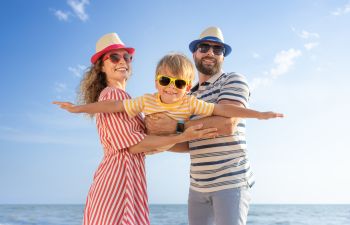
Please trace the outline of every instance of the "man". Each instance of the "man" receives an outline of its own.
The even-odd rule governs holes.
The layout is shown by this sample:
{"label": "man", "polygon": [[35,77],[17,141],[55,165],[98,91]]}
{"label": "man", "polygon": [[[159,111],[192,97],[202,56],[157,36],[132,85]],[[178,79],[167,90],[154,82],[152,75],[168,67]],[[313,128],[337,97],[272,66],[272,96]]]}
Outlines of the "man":
{"label": "man", "polygon": [[[198,123],[203,123],[205,127],[216,125],[220,129],[225,124],[230,124],[229,128],[232,130],[236,125],[236,129],[234,133],[220,136],[214,139],[198,140],[189,143],[189,150],[191,158],[190,187],[188,203],[189,223],[191,225],[242,225],[246,224],[250,198],[250,188],[254,183],[253,176],[247,156],[247,151],[245,139],[245,120],[238,121],[234,120],[229,123],[222,118],[205,118],[198,120],[194,115],[193,120],[186,123],[185,127]],[[233,104],[243,107],[247,107],[250,94],[248,85],[244,77],[235,73],[227,73],[223,72],[222,67],[224,60],[231,52],[231,47],[224,42],[223,34],[219,28],[215,27],[209,27],[201,33],[200,38],[191,42],[188,47],[193,54],[193,57],[198,73],[199,82],[192,89],[190,94],[195,95],[198,99],[219,104]],[[156,121],[149,118],[146,121],[147,128],[152,132],[156,131],[160,132],[169,131],[175,127],[174,123],[169,121],[165,122]],[[183,150],[183,145],[179,145],[176,151]],[[177,131],[181,131],[181,124],[178,124]],[[226,131],[221,133],[231,133]]]}

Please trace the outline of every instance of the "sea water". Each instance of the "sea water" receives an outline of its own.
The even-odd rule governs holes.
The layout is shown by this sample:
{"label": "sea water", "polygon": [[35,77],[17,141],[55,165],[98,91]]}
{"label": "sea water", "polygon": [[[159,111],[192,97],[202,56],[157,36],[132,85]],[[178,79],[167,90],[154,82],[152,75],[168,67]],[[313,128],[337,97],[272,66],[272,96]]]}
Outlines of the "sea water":
{"label": "sea water", "polygon": [[[247,225],[350,225],[350,205],[251,205]],[[82,221],[84,205],[0,205],[0,225],[80,225]],[[152,225],[187,225],[187,205],[150,205],[150,217]]]}

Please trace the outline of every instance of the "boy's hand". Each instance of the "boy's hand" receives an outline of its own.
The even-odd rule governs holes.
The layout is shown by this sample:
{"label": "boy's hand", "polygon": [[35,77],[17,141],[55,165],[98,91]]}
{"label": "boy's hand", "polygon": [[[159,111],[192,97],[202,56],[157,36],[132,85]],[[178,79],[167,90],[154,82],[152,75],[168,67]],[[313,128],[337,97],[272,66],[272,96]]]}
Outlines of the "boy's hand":
{"label": "boy's hand", "polygon": [[60,106],[60,108],[64,109],[69,112],[74,113],[80,113],[79,108],[79,106],[77,106],[72,103],[68,102],[63,102],[55,101],[52,103]]}
{"label": "boy's hand", "polygon": [[284,114],[280,113],[273,112],[269,111],[270,112],[261,112],[259,118],[257,119],[266,120],[264,119],[279,118],[283,118],[284,116]]}

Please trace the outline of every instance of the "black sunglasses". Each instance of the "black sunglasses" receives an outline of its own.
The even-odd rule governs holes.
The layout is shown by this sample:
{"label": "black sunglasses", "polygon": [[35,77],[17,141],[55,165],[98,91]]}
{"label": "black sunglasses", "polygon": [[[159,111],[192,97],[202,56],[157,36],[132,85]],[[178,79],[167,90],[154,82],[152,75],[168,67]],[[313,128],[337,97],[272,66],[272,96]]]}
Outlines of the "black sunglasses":
{"label": "black sunglasses", "polygon": [[103,58],[103,62],[104,61],[108,59],[110,59],[112,63],[116,64],[122,59],[120,58],[124,58],[124,59],[126,63],[130,63],[132,60],[132,55],[127,53],[125,53],[122,55],[115,53],[110,53],[112,54],[108,54]]}
{"label": "black sunglasses", "polygon": [[202,44],[198,44],[197,47],[201,53],[207,53],[210,49],[211,48],[213,49],[213,53],[216,55],[220,55],[224,54],[225,50],[224,46],[218,45],[212,45],[204,43],[200,43]]}

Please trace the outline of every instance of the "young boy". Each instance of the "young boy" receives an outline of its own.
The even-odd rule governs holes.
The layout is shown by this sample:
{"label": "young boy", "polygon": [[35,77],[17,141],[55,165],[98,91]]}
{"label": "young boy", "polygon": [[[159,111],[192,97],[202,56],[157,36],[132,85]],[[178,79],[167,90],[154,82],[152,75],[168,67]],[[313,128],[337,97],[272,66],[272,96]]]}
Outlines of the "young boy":
{"label": "young boy", "polygon": [[208,103],[198,99],[194,96],[188,96],[187,93],[191,87],[191,83],[195,75],[194,67],[190,60],[184,55],[175,53],[164,56],[159,62],[156,69],[156,88],[159,92],[152,94],[146,94],[138,98],[121,101],[103,101],[82,105],[77,105],[67,102],[53,102],[62,108],[73,113],[90,113],[88,114],[101,113],[126,112],[131,118],[142,112],[146,115],[162,112],[176,120],[188,120],[191,115],[199,115],[204,117],[214,115],[228,117],[267,119],[281,117],[283,117],[283,114],[272,112],[262,112],[230,105]]}

